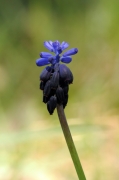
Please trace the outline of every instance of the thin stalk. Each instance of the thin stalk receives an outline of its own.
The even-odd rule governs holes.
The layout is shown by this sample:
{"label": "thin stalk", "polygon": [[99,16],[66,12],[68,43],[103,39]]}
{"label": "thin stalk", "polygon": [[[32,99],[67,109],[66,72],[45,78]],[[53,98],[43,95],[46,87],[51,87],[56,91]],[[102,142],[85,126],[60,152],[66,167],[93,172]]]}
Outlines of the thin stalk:
{"label": "thin stalk", "polygon": [[76,150],[72,137],[70,131],[66,118],[63,107],[62,105],[57,105],[57,111],[60,122],[65,138],[68,148],[74,164],[75,168],[76,171],[78,176],[79,180],[86,180],[85,173],[84,175],[83,169],[80,162],[77,151]]}

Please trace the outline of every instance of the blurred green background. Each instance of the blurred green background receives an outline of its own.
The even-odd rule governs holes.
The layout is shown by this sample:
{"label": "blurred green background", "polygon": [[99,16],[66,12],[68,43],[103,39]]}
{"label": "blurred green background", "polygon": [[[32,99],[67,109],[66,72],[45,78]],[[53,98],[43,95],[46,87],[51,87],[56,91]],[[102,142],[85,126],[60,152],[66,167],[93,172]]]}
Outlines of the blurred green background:
{"label": "blurred green background", "polygon": [[76,180],[78,179],[66,145],[56,112],[51,117],[48,113],[45,104],[42,103],[42,93],[39,89],[39,75],[43,68],[35,66],[35,60],[38,58],[41,51],[47,51],[43,46],[44,40],[53,40],[65,41],[70,44],[70,48],[76,47],[79,49],[79,53],[73,57],[72,63],[68,65],[74,74],[74,83],[70,86],[69,99],[69,103],[65,110],[68,121],[73,137],[87,180],[118,180],[119,178],[119,119],[119,1],[115,0],[101,0],[97,1],[91,0],[33,0],[10,0],[1,0],[0,3],[0,180]]}

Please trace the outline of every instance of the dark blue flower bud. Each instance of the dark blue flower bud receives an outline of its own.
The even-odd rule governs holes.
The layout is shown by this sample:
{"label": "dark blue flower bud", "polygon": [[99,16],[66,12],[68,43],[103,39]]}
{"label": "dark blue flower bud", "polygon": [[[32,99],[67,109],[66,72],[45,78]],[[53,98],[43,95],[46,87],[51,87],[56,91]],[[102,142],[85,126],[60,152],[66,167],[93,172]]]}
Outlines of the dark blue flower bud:
{"label": "dark blue flower bud", "polygon": [[55,96],[51,96],[49,101],[47,103],[47,108],[50,114],[51,115],[52,115],[55,109],[57,104],[57,100]]}
{"label": "dark blue flower bud", "polygon": [[43,90],[44,90],[45,83],[42,81],[40,83],[40,89]]}
{"label": "dark blue flower bud", "polygon": [[43,92],[44,96],[48,97],[50,93],[51,89],[51,82],[52,81],[48,80],[45,85],[44,90]]}
{"label": "dark blue flower bud", "polygon": [[57,72],[59,71],[59,63],[56,63],[54,66],[54,71]]}
{"label": "dark blue flower bud", "polygon": [[69,56],[63,57],[63,56],[59,59],[64,63],[70,63],[72,60],[73,59]]}
{"label": "dark blue flower bud", "polygon": [[73,48],[67,51],[63,54],[64,57],[76,54],[78,51],[78,49],[77,48]]}
{"label": "dark blue flower bud", "polygon": [[43,102],[46,104],[48,102],[49,98],[47,96],[43,96]]}
{"label": "dark blue flower bud", "polygon": [[65,108],[68,102],[68,94],[66,95],[65,96],[63,103],[63,108]]}
{"label": "dark blue flower bud", "polygon": [[56,91],[57,102],[58,104],[62,104],[64,100],[64,93],[63,89],[59,86]]}
{"label": "dark blue flower bud", "polygon": [[51,79],[51,88],[56,89],[59,83],[59,72],[54,72]]}
{"label": "dark blue flower bud", "polygon": [[49,58],[40,58],[36,60],[36,65],[39,66],[43,66],[49,64],[50,64],[50,63],[48,59]]}
{"label": "dark blue flower bud", "polygon": [[69,90],[69,85],[67,85],[63,87],[64,95],[67,95]]}
{"label": "dark blue flower bud", "polygon": [[56,89],[51,89],[49,96],[50,97],[55,95],[56,93]]}
{"label": "dark blue flower bud", "polygon": [[61,80],[61,81],[66,82],[70,83],[69,84],[73,82],[73,75],[69,68],[65,65],[64,64],[60,64],[59,67],[59,72]]}
{"label": "dark blue flower bud", "polygon": [[45,81],[49,80],[50,76],[51,76],[52,68],[48,66],[41,72],[40,76],[40,80],[43,81]]}
{"label": "dark blue flower bud", "polygon": [[47,58],[53,55],[47,52],[41,52],[40,55],[41,58]]}

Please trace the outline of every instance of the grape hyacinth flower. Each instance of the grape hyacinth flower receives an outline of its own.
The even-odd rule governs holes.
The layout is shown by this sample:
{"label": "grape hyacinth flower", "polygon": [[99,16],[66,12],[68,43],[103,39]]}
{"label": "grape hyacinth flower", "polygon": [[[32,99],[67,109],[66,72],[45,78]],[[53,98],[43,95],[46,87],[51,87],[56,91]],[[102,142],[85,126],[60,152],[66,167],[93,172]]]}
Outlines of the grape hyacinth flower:
{"label": "grape hyacinth flower", "polygon": [[60,62],[68,64],[69,63],[72,61],[72,57],[71,56],[76,54],[78,51],[78,49],[77,48],[73,48],[60,55],[69,45],[68,43],[63,41],[60,45],[60,42],[58,41],[53,41],[55,42],[49,41],[45,41],[44,44],[45,47],[49,50],[55,54],[55,55],[50,54],[52,53],[46,52],[41,52],[40,54],[40,58],[36,60],[36,65],[39,66],[43,66],[48,65],[43,70],[40,75],[40,89],[43,90],[43,102],[46,103],[47,103],[47,108],[50,114],[52,115],[58,103],[60,106],[62,103],[64,109],[67,104],[68,100],[68,96],[69,84],[71,84],[73,81],[73,75],[71,71],[65,64],[61,64]]}
{"label": "grape hyacinth flower", "polygon": [[72,59],[72,55],[74,55],[78,52],[78,48],[73,48],[65,52],[61,55],[61,54],[69,45],[68,43],[63,41],[61,44],[59,41],[53,41],[55,42],[49,41],[45,41],[44,44],[45,47],[54,54],[54,55],[48,52],[41,52],[40,54],[40,58],[36,60],[36,65],[39,66],[46,66],[43,70],[40,75],[40,88],[43,92],[43,102],[47,104],[47,110],[49,111],[50,115],[52,115],[56,107],[59,119],[64,135],[65,139],[71,155],[79,180],[86,180],[79,158],[71,135],[64,111],[65,106],[66,106],[68,101],[68,97],[69,85],[73,83],[73,75],[71,71],[65,64],[71,63]]}

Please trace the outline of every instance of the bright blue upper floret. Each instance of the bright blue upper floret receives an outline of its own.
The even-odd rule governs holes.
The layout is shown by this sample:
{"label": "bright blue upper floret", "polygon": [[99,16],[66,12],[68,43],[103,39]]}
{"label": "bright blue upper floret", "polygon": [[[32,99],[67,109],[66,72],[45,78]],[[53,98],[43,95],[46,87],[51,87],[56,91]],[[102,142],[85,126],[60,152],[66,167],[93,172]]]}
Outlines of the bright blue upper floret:
{"label": "bright blue upper floret", "polygon": [[69,63],[73,60],[72,59],[71,55],[73,55],[77,53],[78,51],[78,49],[77,48],[73,48],[67,51],[61,56],[60,55],[63,51],[64,50],[67,48],[68,48],[69,44],[68,43],[64,41],[60,44],[60,43],[58,40],[53,42],[51,41],[45,41],[44,44],[45,47],[52,52],[56,53],[55,54],[55,55],[50,54],[52,53],[45,52],[41,52],[40,55],[41,58],[37,59],[36,61],[36,65],[38,66],[42,66],[50,64],[54,65],[55,64],[60,62],[61,60],[64,63]]}

